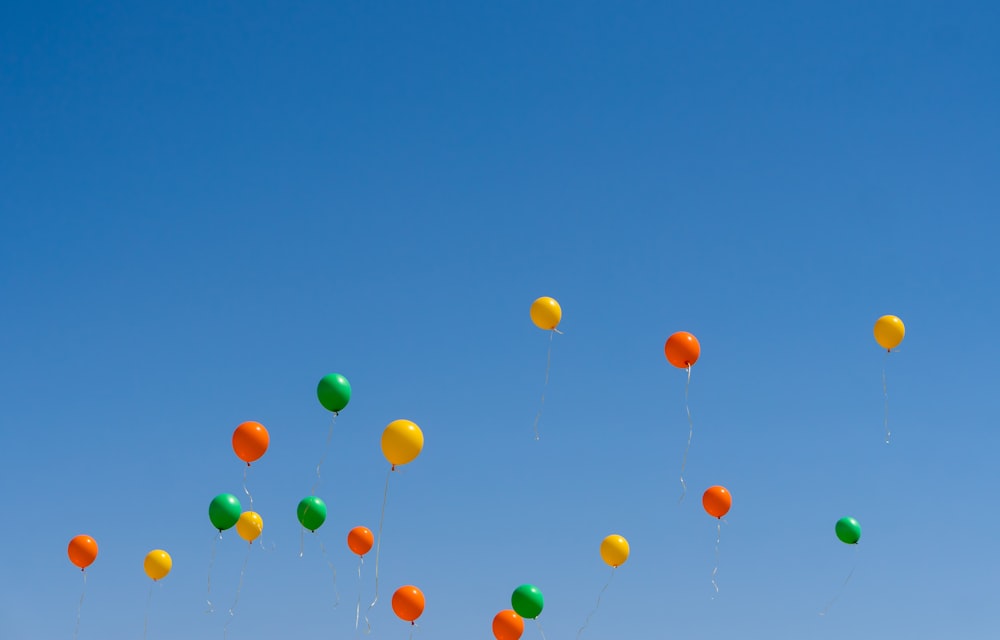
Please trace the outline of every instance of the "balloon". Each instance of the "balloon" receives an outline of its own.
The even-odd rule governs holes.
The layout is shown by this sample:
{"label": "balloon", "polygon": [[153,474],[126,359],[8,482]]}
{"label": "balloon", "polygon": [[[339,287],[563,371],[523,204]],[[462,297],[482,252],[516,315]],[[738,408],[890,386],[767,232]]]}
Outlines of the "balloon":
{"label": "balloon", "polygon": [[346,540],[351,551],[357,555],[362,556],[366,554],[372,547],[374,543],[374,537],[371,530],[363,526],[359,526],[351,529]]}
{"label": "balloon", "polygon": [[493,634],[497,640],[519,640],[524,630],[524,622],[522,617],[513,610],[502,610],[494,618],[492,624]]}
{"label": "balloon", "polygon": [[835,531],[838,538],[843,542],[847,544],[857,544],[861,535],[861,527],[857,520],[851,517],[843,517],[836,522]]}
{"label": "balloon", "polygon": [[702,500],[703,506],[705,510],[709,515],[721,519],[730,510],[732,502],[732,496],[725,487],[716,485],[709,488],[704,492]]}
{"label": "balloon", "polygon": [[79,535],[72,538],[68,546],[68,555],[71,562],[79,568],[84,569],[95,561],[98,554],[98,546],[95,540],[91,537],[87,535]]}
{"label": "balloon", "polygon": [[424,594],[417,587],[410,585],[406,585],[396,590],[393,594],[391,603],[394,611],[398,617],[405,621],[410,621],[412,624],[422,614],[425,604]]}
{"label": "balloon", "polygon": [[239,519],[242,510],[240,502],[236,496],[232,494],[224,493],[214,497],[209,506],[209,517],[214,527],[221,531],[226,530],[234,526]]}
{"label": "balloon", "polygon": [[263,425],[257,422],[249,421],[239,425],[233,433],[232,442],[233,449],[237,456],[248,464],[260,458],[267,450],[269,443],[269,434]]}
{"label": "balloon", "polygon": [[336,373],[330,373],[321,378],[317,390],[318,399],[323,407],[332,412],[336,413],[344,409],[349,403],[351,396],[351,386],[347,379],[343,375]]}
{"label": "balloon", "polygon": [[550,297],[540,297],[533,302],[530,309],[530,315],[533,322],[536,326],[544,330],[555,330],[561,319],[561,308],[558,302],[554,299]]}
{"label": "balloon", "polygon": [[904,325],[900,318],[892,315],[884,315],[877,320],[874,326],[874,337],[878,344],[889,352],[900,344],[904,337],[905,329]]}
{"label": "balloon", "polygon": [[251,543],[262,534],[263,526],[263,521],[259,513],[248,511],[241,514],[236,525],[238,535],[245,540]]}
{"label": "balloon", "polygon": [[297,517],[302,526],[314,532],[317,529],[324,523],[327,516],[327,508],[323,500],[315,496],[309,496],[300,501],[297,508]]}
{"label": "balloon", "polygon": [[617,567],[623,564],[629,556],[630,550],[629,544],[623,536],[617,535],[608,535],[602,542],[600,548],[600,554],[605,563],[613,567]]}
{"label": "balloon", "polygon": [[700,355],[700,344],[693,334],[681,331],[673,334],[667,339],[664,348],[665,355],[670,364],[678,368],[685,369],[695,364]]}
{"label": "balloon", "polygon": [[393,466],[406,464],[415,459],[421,451],[424,443],[422,431],[416,424],[408,420],[395,420],[388,425],[382,434],[381,445],[383,454]]}
{"label": "balloon", "polygon": [[157,549],[149,552],[146,556],[143,564],[145,573],[154,581],[160,580],[169,573],[172,567],[172,560],[170,555],[165,551]]}
{"label": "balloon", "polygon": [[532,619],[537,618],[542,611],[544,606],[544,599],[540,590],[534,586],[527,583],[516,588],[511,596],[512,608],[517,614],[523,618]]}

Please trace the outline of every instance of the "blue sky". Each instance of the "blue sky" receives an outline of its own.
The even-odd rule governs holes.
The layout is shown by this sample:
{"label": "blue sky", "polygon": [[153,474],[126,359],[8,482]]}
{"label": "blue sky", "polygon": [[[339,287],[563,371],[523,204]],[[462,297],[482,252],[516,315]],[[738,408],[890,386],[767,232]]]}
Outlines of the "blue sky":
{"label": "blue sky", "polygon": [[[203,613],[213,534],[206,507],[218,492],[242,493],[242,466],[229,445],[233,429],[247,419],[268,426],[272,448],[249,472],[249,486],[265,524],[263,545],[254,546],[229,638],[355,637],[356,566],[344,540],[351,526],[377,527],[387,466],[378,446],[383,427],[397,417],[416,421],[427,439],[422,456],[391,479],[380,558],[380,601],[371,612],[372,638],[407,638],[409,630],[388,607],[393,588],[414,583],[428,599],[415,638],[490,638],[490,622],[520,583],[535,583],[547,597],[541,620],[547,638],[575,637],[609,575],[597,551],[605,534],[624,534],[632,548],[582,637],[983,637],[993,629],[997,474],[996,303],[1000,77],[1000,9],[991,3],[504,3],[179,3],[163,8],[143,4],[53,2],[0,8],[0,383],[3,393],[0,481],[7,499],[0,537],[0,636],[15,639],[72,635],[82,579],[65,555],[69,538],[87,532],[101,545],[89,577],[78,638],[132,638],[142,631],[149,585],[141,560],[154,547],[171,552],[174,571],[154,589],[147,637],[220,638],[247,547],[232,531],[221,540],[211,575],[216,614]],[[319,377],[334,370],[350,378],[355,395],[337,422],[319,490],[330,516],[301,557],[295,507],[313,485],[330,418],[314,398]],[[695,434],[686,472],[689,496],[678,505],[678,473],[687,435],[683,374],[663,359],[663,342],[678,329],[698,335],[703,349],[690,383]],[[541,294],[558,298],[564,313],[537,443],[531,430],[542,386],[548,336],[529,322],[528,305]],[[883,444],[882,354],[871,336],[874,320],[889,312],[905,320],[907,339],[887,363],[892,443]],[[714,483],[728,486],[735,500],[722,532],[718,597],[713,592],[716,523],[700,509],[700,492]],[[864,528],[859,553],[837,541],[832,526],[849,514]],[[365,603],[372,599],[374,558],[368,557],[360,589]],[[855,574],[825,618],[818,615],[856,564]],[[337,569],[336,591],[316,536]]]}

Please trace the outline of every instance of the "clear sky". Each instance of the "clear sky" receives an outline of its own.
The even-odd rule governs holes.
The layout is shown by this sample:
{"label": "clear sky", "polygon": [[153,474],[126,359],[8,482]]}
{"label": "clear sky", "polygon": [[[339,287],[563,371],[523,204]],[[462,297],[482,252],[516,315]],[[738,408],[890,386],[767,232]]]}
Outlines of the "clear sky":
{"label": "clear sky", "polygon": [[[404,583],[420,586],[428,600],[415,639],[491,638],[490,622],[520,583],[535,583],[547,598],[540,620],[548,640],[575,638],[610,573],[597,551],[604,535],[621,533],[632,547],[581,638],[979,638],[995,633],[998,517],[996,336],[1000,189],[1000,6],[991,2],[692,3],[580,2],[369,2],[5,3],[0,10],[0,484],[0,638],[72,638],[83,579],[65,553],[70,537],[89,533],[100,544],[82,607],[79,640],[141,638],[151,582],[141,568],[146,551],[165,548],[175,564],[151,595],[147,638],[220,639],[248,545],[226,531],[210,571],[215,614],[204,613],[213,534],[206,507],[219,492],[242,494],[243,467],[229,444],[238,423],[256,419],[270,430],[271,447],[249,471],[249,486],[266,528],[252,551],[229,638],[356,637],[357,565],[344,540],[354,525],[377,528],[387,467],[378,443],[386,423],[403,417],[419,424],[427,440],[421,457],[390,478],[371,638],[407,638],[411,630],[390,611],[390,593]],[[336,423],[318,494],[329,506],[328,522],[301,548],[295,506],[312,488],[331,419],[315,398],[316,382],[329,371],[347,375],[355,393]],[[666,363],[662,343],[679,329],[695,333],[703,348],[689,387],[694,430],[683,503],[677,478],[687,436],[683,372]],[[548,335],[529,322],[529,303],[546,294],[564,307],[537,443],[531,429],[542,392]],[[718,596],[711,585],[717,523],[701,509],[700,492],[719,483],[735,498],[719,548]],[[902,317],[907,338],[886,361],[871,327],[883,313]],[[849,514],[863,526],[858,551],[836,540],[834,522]],[[365,606],[373,597],[374,557],[368,555],[359,589]],[[886,364],[892,444],[884,444],[882,365]],[[336,587],[318,544],[337,569]],[[530,621],[523,638],[542,638]]]}

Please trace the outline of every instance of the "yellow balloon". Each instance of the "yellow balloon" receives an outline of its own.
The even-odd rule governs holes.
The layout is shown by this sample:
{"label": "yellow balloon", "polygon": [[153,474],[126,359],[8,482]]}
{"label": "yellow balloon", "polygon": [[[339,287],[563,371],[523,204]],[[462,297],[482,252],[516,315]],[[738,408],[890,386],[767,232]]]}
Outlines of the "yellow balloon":
{"label": "yellow balloon", "polygon": [[905,329],[904,325],[900,318],[892,315],[886,315],[879,318],[874,325],[874,337],[878,344],[887,350],[892,350],[900,344],[904,337]]}
{"label": "yellow balloon", "polygon": [[532,320],[535,325],[544,330],[551,330],[555,329],[561,320],[561,308],[558,302],[554,299],[550,297],[540,297],[533,302],[530,309],[530,315]]}
{"label": "yellow balloon", "polygon": [[608,535],[602,542],[600,548],[600,554],[605,563],[613,567],[619,566],[627,560],[630,551],[628,542],[623,536],[617,535]]}
{"label": "yellow balloon", "polygon": [[164,550],[157,549],[149,552],[144,559],[144,570],[148,577],[155,581],[163,578],[169,573],[172,567],[172,560],[170,555]]}
{"label": "yellow balloon", "polygon": [[422,432],[416,424],[408,420],[395,420],[386,427],[382,436],[381,445],[384,456],[393,466],[406,464],[415,459],[422,450],[424,439]]}
{"label": "yellow balloon", "polygon": [[236,524],[237,534],[245,540],[252,543],[255,539],[261,535],[263,528],[263,521],[259,513],[248,511],[241,514]]}

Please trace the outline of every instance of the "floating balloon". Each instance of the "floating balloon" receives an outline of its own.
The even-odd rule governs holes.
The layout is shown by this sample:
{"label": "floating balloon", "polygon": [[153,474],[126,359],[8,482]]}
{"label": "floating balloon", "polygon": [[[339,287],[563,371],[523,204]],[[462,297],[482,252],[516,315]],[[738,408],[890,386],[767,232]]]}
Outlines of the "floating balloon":
{"label": "floating balloon", "polygon": [[892,315],[884,315],[877,320],[874,326],[874,337],[878,344],[888,351],[890,351],[898,346],[904,338],[905,328],[903,323],[900,318]]}
{"label": "floating balloon", "polygon": [[241,514],[236,525],[237,532],[240,537],[251,543],[262,534],[263,526],[263,521],[259,513],[248,511]]}
{"label": "floating balloon", "polygon": [[314,532],[324,523],[327,516],[327,508],[323,500],[315,496],[309,496],[300,501],[297,508],[297,518],[304,528]]}
{"label": "floating balloon", "polygon": [[522,617],[513,610],[502,610],[494,618],[492,624],[493,634],[497,640],[519,640],[524,630],[524,622]]}
{"label": "floating balloon", "polygon": [[68,546],[68,555],[71,562],[82,570],[94,562],[98,554],[98,546],[95,540],[91,537],[87,535],[78,535],[71,539]]}
{"label": "floating balloon", "polygon": [[682,331],[672,334],[667,340],[664,347],[665,355],[670,364],[678,368],[686,369],[696,363],[700,355],[700,344],[693,334]]}
{"label": "floating balloon", "polygon": [[851,517],[843,517],[836,522],[835,531],[838,538],[843,542],[847,544],[857,544],[861,535],[861,527],[857,520]]}
{"label": "floating balloon", "polygon": [[705,511],[710,515],[720,519],[727,514],[731,507],[732,501],[732,496],[725,487],[716,485],[709,488],[704,492],[702,500]]}
{"label": "floating balloon", "polygon": [[530,309],[530,315],[533,323],[542,330],[554,330],[561,320],[561,308],[558,302],[554,299],[550,297],[540,297],[533,302]]}
{"label": "floating balloon", "polygon": [[209,514],[210,520],[214,527],[221,531],[226,530],[234,526],[239,519],[242,510],[240,501],[235,495],[227,493],[217,495],[210,503],[209,508]]}
{"label": "floating balloon", "polygon": [[424,438],[421,430],[416,424],[408,420],[395,420],[386,427],[382,435],[381,444],[383,454],[393,466],[407,464],[416,458],[421,452],[424,442]]}
{"label": "floating balloon", "polygon": [[318,384],[317,395],[319,401],[323,407],[332,412],[336,413],[344,409],[348,404],[351,398],[351,386],[346,377],[337,373],[330,373],[323,377]]}
{"label": "floating balloon", "polygon": [[513,611],[523,618],[530,619],[535,619],[542,612],[544,605],[544,599],[540,590],[532,584],[523,584],[515,589],[512,595],[511,599]]}
{"label": "floating balloon", "polygon": [[372,547],[374,543],[374,537],[372,531],[363,526],[358,526],[350,530],[347,537],[347,543],[351,551],[358,556],[364,556]]}
{"label": "floating balloon", "polygon": [[629,544],[623,536],[617,535],[610,535],[604,538],[600,546],[600,554],[605,563],[613,567],[617,567],[623,564],[629,556],[630,550]]}
{"label": "floating balloon", "polygon": [[267,450],[269,443],[269,434],[263,425],[257,422],[249,421],[239,425],[233,433],[232,444],[234,451],[239,458],[248,464],[259,459]]}
{"label": "floating balloon", "polygon": [[164,550],[157,549],[149,552],[146,556],[143,564],[144,570],[148,577],[155,581],[159,580],[166,576],[170,571],[172,567],[172,557]]}
{"label": "floating balloon", "polygon": [[397,589],[393,594],[391,603],[393,610],[402,620],[414,623],[416,619],[420,617],[425,607],[425,601],[424,594],[416,587],[411,585],[407,585]]}

